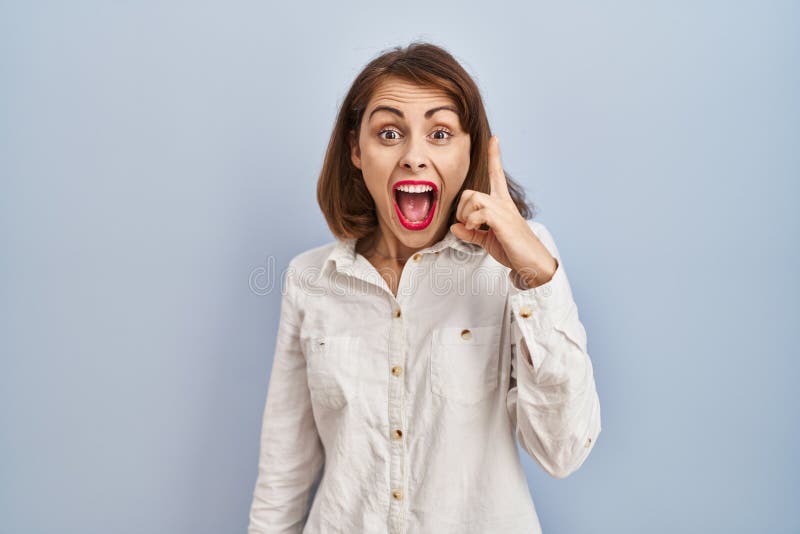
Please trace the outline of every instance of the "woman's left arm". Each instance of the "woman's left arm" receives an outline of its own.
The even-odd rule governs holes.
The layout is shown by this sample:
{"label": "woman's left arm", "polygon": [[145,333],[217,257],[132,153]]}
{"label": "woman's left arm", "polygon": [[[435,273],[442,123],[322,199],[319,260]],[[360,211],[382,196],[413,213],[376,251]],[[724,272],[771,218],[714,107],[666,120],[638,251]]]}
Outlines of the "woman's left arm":
{"label": "woman's left arm", "polygon": [[588,456],[601,430],[601,414],[592,365],[587,349],[587,336],[572,295],[566,272],[551,234],[542,223],[533,223],[541,240],[552,253],[557,263],[556,271],[549,281],[531,288],[516,277],[514,271],[510,271],[512,286],[508,304],[511,313],[512,337],[512,385],[507,394],[507,409],[516,429],[517,438],[524,449],[554,478],[564,478],[578,469]]}
{"label": "woman's left arm", "polygon": [[[450,227],[453,233],[462,240],[480,245],[500,263],[510,268],[511,289],[508,305],[511,309],[512,339],[512,377],[515,381],[507,393],[507,407],[516,429],[516,435],[524,449],[553,477],[564,478],[579,468],[586,459],[601,430],[600,408],[592,364],[587,351],[587,336],[574,301],[564,266],[552,236],[543,224],[524,220],[509,193],[501,162],[498,139],[492,136],[489,145],[489,174],[491,189],[489,194],[472,190],[463,190],[456,212],[457,222]],[[481,229],[481,225],[488,225],[488,230]]]}

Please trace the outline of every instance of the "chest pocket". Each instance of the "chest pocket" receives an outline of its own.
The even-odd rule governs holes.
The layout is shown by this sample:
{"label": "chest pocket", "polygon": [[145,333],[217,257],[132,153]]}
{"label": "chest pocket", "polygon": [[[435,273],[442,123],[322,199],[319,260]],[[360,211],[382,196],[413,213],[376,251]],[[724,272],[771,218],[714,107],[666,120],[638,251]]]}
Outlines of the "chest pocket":
{"label": "chest pocket", "polygon": [[460,403],[471,404],[481,401],[497,388],[499,379],[500,349],[499,345],[501,325],[476,327],[447,327],[434,330],[432,337],[431,362],[431,385],[433,393]]}
{"label": "chest pocket", "polygon": [[308,341],[306,353],[308,384],[313,405],[331,409],[340,409],[356,398],[360,390],[358,351],[361,339],[353,336],[322,336],[313,338]]}

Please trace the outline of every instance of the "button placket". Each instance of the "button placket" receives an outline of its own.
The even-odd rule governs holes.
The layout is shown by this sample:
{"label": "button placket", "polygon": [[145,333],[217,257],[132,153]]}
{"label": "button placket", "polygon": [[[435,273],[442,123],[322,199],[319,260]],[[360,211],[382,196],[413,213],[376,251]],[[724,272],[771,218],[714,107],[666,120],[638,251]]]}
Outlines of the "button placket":
{"label": "button placket", "polygon": [[406,336],[404,316],[398,303],[394,300],[391,313],[388,349],[389,349],[389,367],[391,375],[388,385],[388,413],[389,435],[388,444],[390,455],[389,478],[389,489],[391,496],[389,504],[389,512],[390,532],[404,532],[404,520],[403,491],[405,487],[406,461],[406,452],[404,436],[405,420],[405,383],[403,369],[406,353]]}

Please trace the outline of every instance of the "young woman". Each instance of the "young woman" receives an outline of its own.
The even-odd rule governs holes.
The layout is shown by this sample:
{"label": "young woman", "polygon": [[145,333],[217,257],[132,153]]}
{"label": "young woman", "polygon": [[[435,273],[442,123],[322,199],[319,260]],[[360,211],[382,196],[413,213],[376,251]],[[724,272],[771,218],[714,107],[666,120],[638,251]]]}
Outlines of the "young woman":
{"label": "young woman", "polygon": [[318,183],[318,201],[336,241],[299,254],[289,263],[261,435],[259,469],[250,514],[249,534],[298,533],[386,533],[528,534],[542,532],[514,439],[553,477],[564,478],[584,463],[601,430],[600,407],[585,333],[554,238],[542,223],[530,220],[533,214],[521,188],[503,172],[497,136],[492,136],[477,84],[448,52],[431,44],[416,43],[389,51],[369,63],[355,80],[339,111]]}

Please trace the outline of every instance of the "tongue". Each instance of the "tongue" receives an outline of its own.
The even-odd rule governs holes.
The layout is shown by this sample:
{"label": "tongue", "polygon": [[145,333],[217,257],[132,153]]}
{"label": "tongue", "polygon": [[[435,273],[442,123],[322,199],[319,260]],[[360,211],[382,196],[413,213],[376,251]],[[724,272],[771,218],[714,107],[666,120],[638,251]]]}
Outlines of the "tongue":
{"label": "tongue", "polygon": [[397,202],[400,209],[406,219],[413,222],[420,221],[424,219],[428,213],[431,203],[431,196],[430,192],[418,193],[410,193],[397,190]]}

